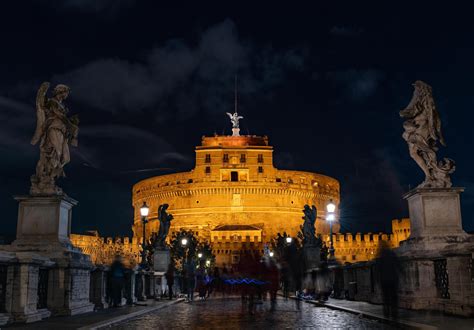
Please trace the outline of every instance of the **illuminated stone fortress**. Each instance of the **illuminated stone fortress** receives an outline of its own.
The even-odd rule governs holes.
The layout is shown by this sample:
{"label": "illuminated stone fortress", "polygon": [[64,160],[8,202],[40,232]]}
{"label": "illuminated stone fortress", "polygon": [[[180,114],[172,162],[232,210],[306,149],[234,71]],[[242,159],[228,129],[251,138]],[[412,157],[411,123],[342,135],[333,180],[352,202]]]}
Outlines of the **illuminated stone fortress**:
{"label": "illuminated stone fortress", "polygon": [[[273,166],[273,149],[266,136],[239,136],[238,114],[230,115],[233,126],[233,136],[222,136],[202,137],[201,145],[196,147],[196,162],[193,171],[157,176],[139,182],[133,186],[132,204],[134,209],[133,238],[102,238],[94,231],[84,235],[71,234],[71,242],[90,256],[95,264],[110,264],[116,254],[121,254],[132,264],[138,264],[144,228],[138,211],[145,201],[150,208],[149,221],[146,228],[147,239],[160,228],[157,216],[158,206],[165,203],[170,204],[169,211],[174,215],[169,236],[181,229],[192,230],[198,239],[210,242],[218,265],[238,263],[243,251],[258,251],[262,253],[265,246],[279,233],[286,233],[294,237],[298,234],[302,220],[304,204],[315,205],[319,211],[316,221],[316,234],[321,234],[323,241],[329,245],[329,225],[325,219],[326,206],[331,200],[338,206],[340,199],[340,186],[337,180],[321,174],[300,171],[280,170]],[[400,242],[408,238],[410,234],[410,219],[392,220],[392,233],[339,234],[340,226],[337,217],[333,227],[333,237],[336,259],[343,264],[371,260],[376,257],[383,240],[392,248],[398,247]]]}
{"label": "illuminated stone fortress", "polygon": [[[302,223],[302,211],[305,204],[316,205],[318,212],[316,223],[316,233],[329,234],[329,226],[325,220],[325,206],[331,200],[338,206],[340,194],[339,181],[321,174],[300,171],[280,170],[273,166],[273,149],[266,136],[240,136],[234,127],[234,136],[220,136],[202,137],[202,144],[196,147],[196,166],[192,171],[153,177],[139,182],[133,186],[134,223],[133,228],[134,238],[141,242],[143,230],[139,212],[140,207],[145,201],[150,208],[149,222],[146,229],[147,237],[158,230],[157,210],[160,204],[166,203],[170,205],[169,210],[174,216],[169,234],[181,229],[192,230],[199,239],[207,240],[211,243],[218,264],[238,263],[240,253],[244,250],[263,250],[263,245],[267,243],[279,233],[285,232],[292,236],[296,236]],[[336,222],[332,228],[335,233],[339,232],[340,224]]]}

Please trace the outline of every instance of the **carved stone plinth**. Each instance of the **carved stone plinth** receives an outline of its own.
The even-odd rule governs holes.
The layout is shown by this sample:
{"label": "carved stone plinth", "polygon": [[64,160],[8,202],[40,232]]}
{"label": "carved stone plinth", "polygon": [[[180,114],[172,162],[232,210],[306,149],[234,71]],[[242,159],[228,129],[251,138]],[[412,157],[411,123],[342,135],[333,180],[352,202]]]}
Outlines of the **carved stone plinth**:
{"label": "carved stone plinth", "polygon": [[464,188],[416,188],[403,196],[408,202],[411,225],[410,238],[440,236],[465,235],[462,226],[460,202],[460,193],[464,191]]}
{"label": "carved stone plinth", "polygon": [[154,257],[153,255],[154,261],[154,271],[157,272],[166,272],[170,263],[170,251],[166,249],[156,249],[154,252]]}
{"label": "carved stone plinth", "polygon": [[16,249],[23,250],[56,250],[59,248],[71,249],[72,247],[69,237],[71,229],[71,221],[72,207],[77,205],[77,201],[69,197],[64,195],[60,196],[16,196],[15,198],[19,203],[19,208],[16,239],[12,244]]}
{"label": "carved stone plinth", "polygon": [[76,205],[77,201],[64,195],[54,195],[50,196],[20,196],[15,198],[19,203],[19,212],[17,226],[17,238],[8,249],[17,253],[32,252],[51,261],[51,264],[47,267],[48,277],[47,309],[54,315],[73,315],[93,311],[95,305],[90,302],[89,290],[90,286],[90,272],[92,268],[91,258],[72,246],[69,238],[71,229],[72,207]]}
{"label": "carved stone plinth", "polygon": [[240,128],[232,128],[232,136],[240,136]]}
{"label": "carved stone plinth", "polygon": [[460,194],[465,188],[417,188],[409,192],[403,196],[408,202],[409,212],[411,224],[411,232],[408,240],[401,242],[400,247],[397,251],[400,255],[413,256],[435,257],[444,251],[461,248],[462,244],[466,243],[470,240],[469,236],[463,231],[462,226],[460,199]]}
{"label": "carved stone plinth", "polygon": [[303,251],[305,266],[308,273],[314,269],[317,269],[320,265],[320,248],[316,246],[307,246],[303,247]]}

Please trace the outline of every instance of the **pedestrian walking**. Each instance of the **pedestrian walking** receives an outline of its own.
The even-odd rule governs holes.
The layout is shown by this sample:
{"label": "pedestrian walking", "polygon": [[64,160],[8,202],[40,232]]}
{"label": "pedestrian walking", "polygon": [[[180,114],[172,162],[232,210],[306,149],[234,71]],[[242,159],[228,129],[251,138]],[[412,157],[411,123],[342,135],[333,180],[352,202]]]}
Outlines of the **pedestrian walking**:
{"label": "pedestrian walking", "polygon": [[173,262],[171,262],[168,267],[167,271],[165,274],[166,282],[167,280],[168,292],[169,300],[171,300],[173,296],[174,275],[175,270]]}
{"label": "pedestrian walking", "polygon": [[111,287],[112,299],[113,307],[117,307],[121,306],[122,298],[122,293],[124,285],[125,279],[125,268],[123,264],[122,258],[120,255],[116,255],[113,262],[110,267],[111,279]]}

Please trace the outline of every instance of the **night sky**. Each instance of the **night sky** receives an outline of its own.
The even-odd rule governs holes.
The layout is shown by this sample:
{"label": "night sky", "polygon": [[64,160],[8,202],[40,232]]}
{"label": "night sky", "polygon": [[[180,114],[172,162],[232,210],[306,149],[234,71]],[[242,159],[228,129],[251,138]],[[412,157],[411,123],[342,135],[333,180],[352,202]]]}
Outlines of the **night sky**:
{"label": "night sky", "polygon": [[406,203],[400,196],[423,180],[422,172],[409,156],[398,112],[408,104],[413,92],[412,82],[419,79],[432,85],[447,145],[439,154],[456,160],[457,169],[453,176],[453,185],[467,188],[462,197],[463,224],[466,231],[474,230],[473,120],[474,92],[474,24],[471,8],[436,6],[431,2],[381,2],[363,7],[359,1],[330,7],[320,4],[306,7],[295,2],[279,7],[273,1],[264,4],[237,2],[220,7],[212,4],[160,6],[157,1],[107,0],[65,0],[61,1],[1,1],[0,6],[0,200],[2,235],[15,235],[17,204],[11,196],[28,193],[30,176],[34,171],[39,151],[29,143],[35,127],[35,94],[42,81],[68,84],[72,91],[67,103],[71,112],[80,116],[79,147],[72,149],[72,161],[65,169],[67,177],[58,184],[80,204],[73,210],[73,233],[97,228],[102,235],[131,235],[131,186],[138,181],[154,175],[191,170],[194,165],[194,147],[199,144],[202,135],[231,134],[231,126],[225,113],[233,111],[234,75],[238,76],[239,113],[245,117],[241,122],[241,134],[268,135],[274,150],[274,161],[277,168],[312,171],[335,177],[341,182],[341,222],[343,231],[389,231],[391,219],[409,216]]}

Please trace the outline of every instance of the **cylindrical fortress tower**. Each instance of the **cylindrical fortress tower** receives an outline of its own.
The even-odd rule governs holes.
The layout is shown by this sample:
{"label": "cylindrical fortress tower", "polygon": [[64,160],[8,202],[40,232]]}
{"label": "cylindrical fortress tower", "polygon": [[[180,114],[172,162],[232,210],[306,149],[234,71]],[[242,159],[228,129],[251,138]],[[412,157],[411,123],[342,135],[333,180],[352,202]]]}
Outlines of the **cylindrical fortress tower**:
{"label": "cylindrical fortress tower", "polygon": [[[158,231],[157,209],[160,204],[169,203],[169,212],[174,215],[169,234],[182,228],[194,231],[198,238],[210,241],[219,263],[234,263],[238,261],[239,250],[262,249],[263,244],[267,243],[279,233],[285,232],[292,236],[296,236],[302,222],[304,204],[315,205],[319,211],[315,229],[317,234],[329,234],[329,226],[325,219],[326,204],[331,200],[338,206],[340,194],[339,182],[333,178],[319,174],[300,171],[278,170],[273,166],[272,147],[268,145],[268,138],[257,136],[215,136],[202,138],[202,144],[196,148],[196,165],[192,171],[153,177],[134,184],[133,191],[134,223],[133,227],[134,237],[142,239],[142,225],[139,212],[140,207],[145,200],[150,209],[149,223],[147,227],[147,236]],[[337,219],[332,231],[338,232],[340,227]]]}

